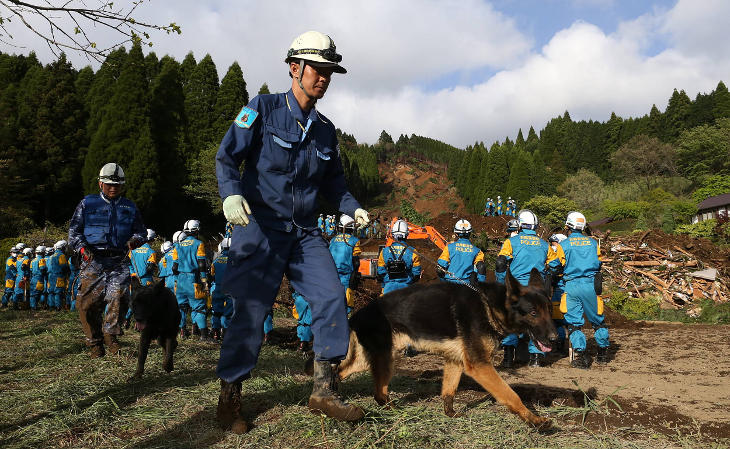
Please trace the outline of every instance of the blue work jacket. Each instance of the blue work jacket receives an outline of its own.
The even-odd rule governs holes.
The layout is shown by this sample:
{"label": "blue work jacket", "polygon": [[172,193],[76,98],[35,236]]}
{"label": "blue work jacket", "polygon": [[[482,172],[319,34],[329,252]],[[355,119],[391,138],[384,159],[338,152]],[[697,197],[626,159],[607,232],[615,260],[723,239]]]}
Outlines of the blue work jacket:
{"label": "blue work jacket", "polygon": [[564,266],[563,275],[563,279],[567,282],[579,278],[593,278],[600,269],[603,262],[599,261],[600,253],[600,248],[597,241],[592,237],[583,235],[580,231],[573,231],[568,238],[559,243],[557,248],[556,257],[548,262],[551,267],[557,267],[559,263]]}
{"label": "blue work jacket", "polygon": [[516,235],[509,238],[504,242],[499,254],[513,260],[510,266],[510,273],[523,285],[528,285],[531,271],[534,267],[544,276],[546,269],[546,264],[550,247],[548,243],[537,236],[535,230],[523,229]]}
{"label": "blue work jacket", "polygon": [[121,197],[111,200],[101,194],[87,195],[78,205],[71,220],[69,230],[69,244],[77,253],[81,247],[87,246],[92,250],[108,250],[117,251],[122,255],[126,254],[127,250],[126,244],[133,236],[142,241],[146,240],[147,231],[143,223],[141,215],[135,204],[131,200]]}
{"label": "blue work jacket", "polygon": [[[223,138],[216,156],[216,170],[220,196],[224,199],[231,195],[243,195],[251,208],[254,219],[263,227],[289,232],[296,226],[307,229],[315,229],[319,212],[316,198],[319,193],[342,212],[351,216],[360,205],[348,191],[340,158],[334,125],[314,108],[304,115],[291,90],[286,93],[260,95],[252,99],[237,117]],[[245,160],[243,176],[238,169]],[[231,252],[236,252],[234,241]]]}

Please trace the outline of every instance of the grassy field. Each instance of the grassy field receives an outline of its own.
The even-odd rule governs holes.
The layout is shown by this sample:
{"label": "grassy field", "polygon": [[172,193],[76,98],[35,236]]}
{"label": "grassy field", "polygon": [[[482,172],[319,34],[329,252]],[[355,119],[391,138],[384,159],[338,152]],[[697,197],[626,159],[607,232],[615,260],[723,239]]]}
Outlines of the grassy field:
{"label": "grassy field", "polygon": [[[312,380],[303,374],[303,359],[285,343],[265,346],[253,378],[244,383],[244,400],[255,428],[243,437],[220,431],[214,421],[219,385],[214,373],[219,347],[192,340],[182,341],[175,355],[175,370],[168,375],[161,369],[161,349],[151,350],[143,380],[127,383],[134,370],[138,335],[133,331],[122,337],[124,355],[91,360],[83,346],[77,314],[69,312],[0,311],[0,447],[11,448],[245,448],[367,448],[371,447],[420,448],[531,448],[535,447],[574,448],[688,448],[727,447],[726,442],[706,441],[699,435],[663,435],[648,430],[587,428],[580,424],[585,413],[600,414],[621,413],[606,396],[581,407],[537,407],[538,413],[552,417],[556,425],[550,432],[538,433],[483,394],[469,390],[456,393],[463,415],[451,419],[442,414],[439,377],[425,380],[396,375],[391,386],[396,406],[389,410],[377,406],[370,394],[373,385],[367,373],[347,380],[341,388],[344,395],[367,410],[367,418],[358,424],[341,423],[309,414],[306,404]],[[291,321],[282,316],[276,316],[276,326],[291,327]]]}

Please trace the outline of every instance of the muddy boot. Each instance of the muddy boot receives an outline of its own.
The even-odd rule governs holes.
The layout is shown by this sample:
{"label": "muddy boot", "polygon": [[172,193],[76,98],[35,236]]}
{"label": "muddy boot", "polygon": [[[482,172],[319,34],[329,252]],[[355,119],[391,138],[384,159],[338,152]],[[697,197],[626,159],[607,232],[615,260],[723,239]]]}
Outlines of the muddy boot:
{"label": "muddy boot", "polygon": [[192,334],[193,336],[197,336],[201,335],[201,331],[197,325],[198,324],[193,323],[192,328]]}
{"label": "muddy boot", "polygon": [[609,362],[608,348],[607,347],[603,347],[603,348],[599,347],[597,353],[596,362],[600,364],[605,364]]}
{"label": "muddy boot", "polygon": [[542,362],[545,356],[543,354],[531,353],[530,358],[528,363],[528,367],[533,368],[540,367],[542,366]]}
{"label": "muddy boot", "polygon": [[103,345],[99,344],[100,345],[96,345],[90,346],[90,357],[93,359],[103,357],[105,354],[105,350]]}
{"label": "muddy boot", "polygon": [[305,341],[301,341],[298,347],[298,351],[302,353],[305,353],[310,350],[310,346],[309,342]]}
{"label": "muddy boot", "polygon": [[119,355],[121,348],[118,342],[116,335],[108,334],[104,333],[104,343],[107,347],[110,354],[115,355]]}
{"label": "muddy boot", "polygon": [[219,424],[224,430],[230,430],[237,434],[242,434],[248,432],[249,428],[248,424],[241,415],[241,381],[229,383],[221,379],[221,389],[217,408],[216,417]]}
{"label": "muddy boot", "polygon": [[584,350],[582,351],[578,350],[574,350],[573,355],[573,359],[571,362],[571,367],[583,369],[589,369],[591,365],[591,360],[588,354]]}
{"label": "muddy boot", "polygon": [[515,353],[516,347],[508,345],[504,347],[504,357],[502,362],[501,367],[507,369],[511,369],[514,367]]}
{"label": "muddy boot", "polygon": [[328,361],[318,361],[314,360],[313,387],[313,391],[309,399],[308,405],[313,414],[323,414],[331,418],[342,421],[356,421],[364,418],[364,413],[362,409],[354,405],[349,404],[342,399],[338,393],[338,387],[337,364],[333,364]]}
{"label": "muddy boot", "polygon": [[215,342],[211,336],[211,334],[208,328],[207,327],[205,328],[200,328],[200,336],[199,340],[202,342],[210,343],[214,343]]}

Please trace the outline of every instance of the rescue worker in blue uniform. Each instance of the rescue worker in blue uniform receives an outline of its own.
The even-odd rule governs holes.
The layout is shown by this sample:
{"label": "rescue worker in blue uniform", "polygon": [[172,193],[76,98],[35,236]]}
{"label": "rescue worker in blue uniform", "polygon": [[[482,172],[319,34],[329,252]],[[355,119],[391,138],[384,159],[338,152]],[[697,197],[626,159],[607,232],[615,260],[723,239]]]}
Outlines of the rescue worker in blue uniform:
{"label": "rescue worker in blue uniform", "polygon": [[35,256],[30,263],[30,269],[31,275],[29,287],[30,294],[29,305],[32,310],[38,310],[40,300],[42,294],[45,289],[47,270],[45,255],[45,246],[42,245],[35,248]]}
{"label": "rescue worker in blue uniform", "polygon": [[498,196],[497,199],[495,211],[495,215],[497,216],[501,216],[503,213],[503,209],[502,211],[503,205],[503,204],[501,196]]}
{"label": "rescue worker in blue uniform", "polygon": [[292,311],[293,316],[297,321],[297,336],[300,342],[298,349],[301,352],[306,352],[311,349],[311,345],[313,337],[311,329],[312,319],[311,309],[308,302],[304,298],[302,295],[295,291],[292,291],[292,297],[294,301],[294,305]]}
{"label": "rescue worker in blue uniform", "polygon": [[[233,297],[234,313],[222,346],[217,372],[222,381],[217,416],[222,426],[238,433],[247,432],[248,426],[240,414],[241,381],[249,377],[258,357],[263,337],[263,322],[273,303],[284,273],[297,291],[303,295],[311,306],[315,356],[313,391],[308,404],[311,410],[342,420],[359,420],[365,415],[360,408],[347,403],[337,394],[336,370],[348,350],[349,332],[343,290],[332,258],[317,226],[317,195],[321,193],[338,210],[351,216],[361,225],[368,225],[368,214],[348,191],[339,154],[335,126],[314,107],[317,100],[324,96],[333,72],[344,73],[333,41],[321,32],[309,31],[296,38],[286,56],[293,88],[285,93],[257,96],[240,112],[221,143],[216,158],[219,189],[226,218],[235,225],[223,287]],[[245,161],[243,177],[239,171],[240,164]]]}
{"label": "rescue worker in blue uniform", "polygon": [[[172,270],[176,277],[177,286],[176,291],[178,305],[188,304],[191,310],[191,321],[200,330],[200,341],[212,341],[207,325],[206,309],[207,293],[209,289],[207,276],[208,272],[205,247],[201,241],[197,239],[200,226],[199,220],[187,220],[183,231],[185,236],[172,251],[173,266]],[[181,335],[185,335],[185,320],[184,309],[180,308],[183,317],[181,321]]]}
{"label": "rescue worker in blue uniform", "polygon": [[226,270],[231,238],[224,238],[219,245],[218,250],[218,255],[211,265],[210,272],[211,285],[212,307],[212,315],[211,324],[213,335],[213,339],[222,342],[231,317],[233,313],[233,306],[231,298],[222,290],[222,282]]}
{"label": "rescue worker in blue uniform", "polygon": [[69,259],[69,268],[70,270],[68,286],[64,297],[62,299],[60,308],[68,304],[69,310],[76,311],[76,304],[78,297],[78,291],[80,283],[79,277],[80,257],[78,254],[73,254]]}
{"label": "rescue worker in blue uniform", "polygon": [[[564,290],[565,283],[561,273],[554,273],[551,278],[553,289],[553,294],[551,298],[553,309],[552,313],[553,319],[558,335],[558,339],[554,349],[556,353],[563,354],[566,348],[565,343],[566,336],[564,315],[560,310],[560,304]],[[558,233],[550,236],[548,240],[551,247],[552,254],[548,257],[553,261],[557,254],[557,248],[561,242],[567,238],[564,234]],[[553,272],[548,265],[548,272]]]}
{"label": "rescue worker in blue uniform", "polygon": [[394,240],[391,244],[382,249],[378,258],[377,273],[378,278],[383,284],[383,294],[403,288],[407,287],[420,279],[422,269],[418,255],[413,249],[404,243],[409,233],[408,224],[405,220],[398,220],[392,224],[391,233]]}
{"label": "rescue worker in blue uniform", "polygon": [[[154,275],[157,268],[157,252],[150,246],[150,242],[153,242],[157,236],[155,231],[151,229],[147,229],[146,241],[143,245],[131,251],[128,255],[130,263],[130,277],[136,277],[139,281],[141,286],[150,286],[154,281]],[[125,328],[129,328],[132,315],[132,310],[130,306],[125,317],[124,324]]]}
{"label": "rescue worker in blue uniform", "polygon": [[486,202],[485,205],[485,209],[483,215],[486,216],[494,216],[495,212],[495,206],[493,201],[491,197],[488,197]]}
{"label": "rescue worker in blue uniform", "polygon": [[340,232],[330,241],[329,250],[335,263],[340,281],[345,290],[345,300],[348,316],[354,306],[354,295],[353,291],[357,286],[359,275],[358,271],[360,262],[359,257],[361,253],[360,242],[358,238],[353,235],[355,228],[355,222],[353,218],[343,213],[340,218],[339,228]]}
{"label": "rescue worker in blue uniform", "polygon": [[70,271],[69,263],[65,254],[64,250],[67,244],[65,240],[60,240],[53,245],[54,252],[48,259],[48,278],[49,290],[48,305],[50,309],[61,310],[62,305]]}
{"label": "rescue worker in blue uniform", "polygon": [[[518,221],[520,228],[520,233],[505,240],[495,262],[497,275],[504,279],[508,265],[511,274],[523,287],[528,285],[531,271],[534,267],[545,277],[546,263],[548,258],[549,244],[535,235],[538,224],[538,217],[532,212],[525,209],[518,214]],[[503,368],[513,368],[515,352],[519,339],[518,334],[510,334],[501,341],[504,351],[504,358],[502,364]],[[544,357],[544,352],[530,340],[528,347],[530,354],[529,366],[533,367],[540,366],[541,361]]]}
{"label": "rescue worker in blue uniform", "polygon": [[[43,308],[48,309],[49,307],[50,288],[49,279],[49,271],[47,271],[44,284],[44,289],[41,295],[41,299],[40,301]],[[50,258],[55,250],[50,246],[45,248],[45,257],[44,257],[47,270],[49,269]]]}
{"label": "rescue worker in blue uniform", "polygon": [[17,269],[16,265],[18,253],[15,245],[10,251],[10,254],[5,264],[5,276],[4,293],[2,299],[2,307],[7,307],[12,300],[14,293],[15,280],[17,273]]}
{"label": "rescue worker in blue uniform", "polygon": [[108,163],[101,168],[99,176],[100,193],[86,196],[77,206],[70,223],[68,243],[81,258],[79,274],[80,282],[77,303],[86,343],[90,350],[92,358],[104,356],[104,344],[112,354],[119,353],[120,348],[117,337],[122,331],[121,325],[128,308],[130,281],[129,267],[126,258],[127,252],[145,243],[146,231],[140,212],[132,201],[121,196],[125,178],[122,168],[115,163]]}
{"label": "rescue worker in blue uniform", "polygon": [[[497,259],[497,262],[495,272],[495,278],[497,283],[503,284],[505,283],[506,271],[507,266],[502,266],[505,264],[509,264],[512,260],[506,258],[502,259]],[[519,223],[517,219],[513,219],[508,221],[505,231],[505,238],[508,239],[515,236],[519,233]]]}
{"label": "rescue worker in blue uniform", "polygon": [[586,352],[586,338],[581,330],[585,315],[594,328],[594,337],[598,346],[597,363],[608,363],[609,332],[604,322],[603,300],[599,296],[602,292],[602,283],[600,253],[600,248],[596,240],[583,234],[586,224],[585,216],[579,212],[569,212],[566,221],[566,226],[570,232],[567,239],[562,241],[557,248],[556,258],[549,262],[550,269],[555,273],[562,273],[565,284],[565,291],[561,299],[560,310],[564,315],[573,352],[571,366],[584,369],[590,368],[591,358]]}
{"label": "rescue worker in blue uniform", "polygon": [[172,270],[173,261],[172,260],[172,251],[173,245],[171,241],[165,241],[161,246],[161,255],[160,260],[157,265],[158,267],[158,277],[163,280],[166,287],[174,293],[175,289],[175,279]]}
{"label": "rescue worker in blue uniform", "polygon": [[464,284],[470,283],[475,285],[479,282],[486,282],[486,268],[484,262],[484,253],[477,247],[470,242],[469,238],[472,231],[472,226],[468,220],[462,219],[455,224],[453,233],[457,236],[457,240],[446,245],[437,261],[437,273],[442,280],[455,283]]}
{"label": "rescue worker in blue uniform", "polygon": [[16,262],[16,274],[15,287],[13,301],[13,307],[17,309],[22,305],[18,303],[23,303],[27,300],[26,293],[29,289],[30,277],[30,263],[32,258],[33,252],[32,248],[27,248],[27,247],[22,250],[22,255],[19,255]]}
{"label": "rescue worker in blue uniform", "polygon": [[319,214],[318,220],[317,221],[317,225],[321,232],[324,233],[325,231],[325,220],[323,214]]}

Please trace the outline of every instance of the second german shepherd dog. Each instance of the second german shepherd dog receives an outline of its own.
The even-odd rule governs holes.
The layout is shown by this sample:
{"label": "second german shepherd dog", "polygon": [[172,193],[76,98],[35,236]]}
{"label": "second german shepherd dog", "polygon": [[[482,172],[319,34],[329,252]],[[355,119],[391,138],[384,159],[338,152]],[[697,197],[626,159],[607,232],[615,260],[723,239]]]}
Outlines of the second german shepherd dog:
{"label": "second german shepherd dog", "polygon": [[533,268],[528,286],[524,287],[508,272],[504,286],[495,283],[481,284],[474,290],[468,286],[454,283],[441,283],[410,287],[392,292],[372,302],[354,314],[349,321],[351,329],[349,350],[346,359],[340,364],[338,374],[343,379],[354,373],[370,368],[375,384],[375,399],[381,406],[389,403],[388,386],[394,372],[394,353],[409,344],[419,350],[442,355],[445,361],[441,394],[446,415],[454,417],[453,400],[463,371],[472,377],[499,402],[505,405],[525,421],[539,427],[548,427],[551,420],[536,415],[525,407],[519,397],[494,369],[493,358],[502,337],[509,333],[526,333],[544,350],[550,351],[550,343],[558,338],[552,319],[552,306],[541,275]]}

